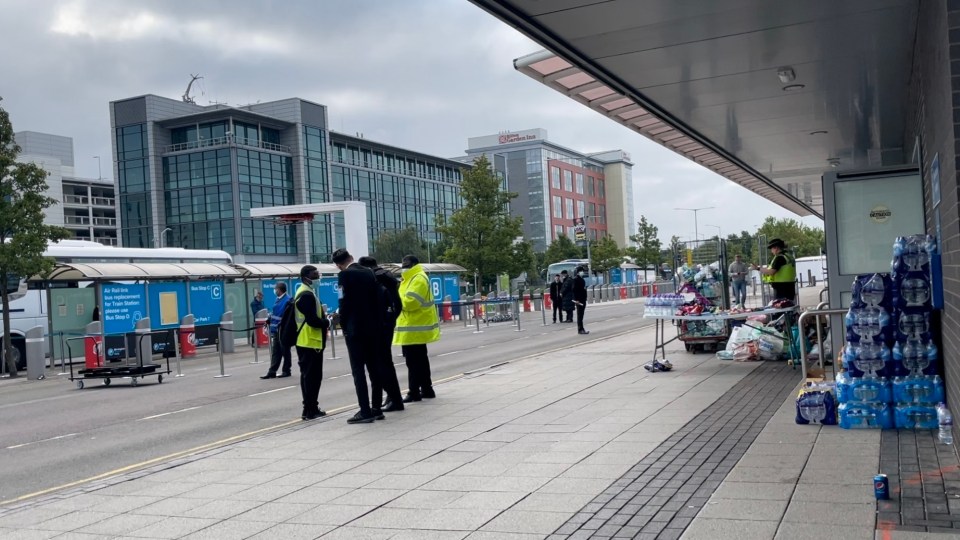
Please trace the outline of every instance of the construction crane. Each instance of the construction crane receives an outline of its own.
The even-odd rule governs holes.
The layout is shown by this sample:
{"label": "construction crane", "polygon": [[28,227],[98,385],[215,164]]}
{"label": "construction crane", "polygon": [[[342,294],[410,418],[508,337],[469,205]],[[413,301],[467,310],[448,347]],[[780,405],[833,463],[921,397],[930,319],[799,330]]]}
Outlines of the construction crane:
{"label": "construction crane", "polygon": [[199,75],[195,75],[191,74],[191,80],[188,85],[182,97],[182,101],[186,103],[196,104],[195,100],[191,96],[190,94],[192,86],[196,81],[203,78],[203,77]]}

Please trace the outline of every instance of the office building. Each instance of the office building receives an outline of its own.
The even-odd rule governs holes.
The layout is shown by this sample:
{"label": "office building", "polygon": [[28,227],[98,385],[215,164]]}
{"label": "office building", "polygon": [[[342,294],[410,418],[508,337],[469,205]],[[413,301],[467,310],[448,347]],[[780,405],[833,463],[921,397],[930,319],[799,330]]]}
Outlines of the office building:
{"label": "office building", "polygon": [[[457,207],[459,175],[455,162],[329,132],[326,106],[297,98],[242,106],[212,105],[206,106],[150,95],[111,102],[110,110],[119,197],[122,245],[137,247],[168,245],[201,249],[221,249],[235,255],[237,262],[326,262],[337,245],[343,246],[342,218],[318,215],[313,222],[290,226],[249,216],[249,208],[353,200],[367,201],[371,239],[383,231],[413,223],[426,237],[433,233],[433,212]],[[443,183],[451,189],[432,189]]]}
{"label": "office building", "polygon": [[597,240],[609,234],[621,247],[629,246],[629,236],[636,233],[632,200],[632,163],[628,154],[620,150],[588,154],[578,152],[549,141],[546,129],[533,129],[517,132],[507,132],[468,139],[467,160],[486,154],[497,173],[503,175],[507,190],[517,194],[510,207],[511,214],[523,217],[523,233],[537,251],[542,251],[562,233],[573,239],[573,219],[587,217],[588,239]]}
{"label": "office building", "polygon": [[14,133],[15,140],[22,149],[18,161],[35,163],[48,172],[47,182],[48,186],[46,195],[60,202],[46,210],[44,224],[62,226],[72,231],[75,239],[90,240],[107,245],[118,245],[115,191],[113,180],[101,178],[82,178],[75,175],[73,141],[70,137],[30,131],[23,131]]}

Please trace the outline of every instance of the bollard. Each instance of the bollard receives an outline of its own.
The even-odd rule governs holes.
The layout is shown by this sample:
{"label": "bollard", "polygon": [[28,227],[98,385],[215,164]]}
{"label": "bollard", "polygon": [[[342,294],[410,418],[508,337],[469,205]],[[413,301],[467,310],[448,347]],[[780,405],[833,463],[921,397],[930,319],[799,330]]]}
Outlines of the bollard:
{"label": "bollard", "polygon": [[333,317],[331,316],[327,318],[330,322],[330,328],[331,330],[329,334],[330,339],[331,349],[332,355],[330,359],[339,359],[336,353],[335,327],[334,326]]}
{"label": "bollard", "polygon": [[[224,366],[224,349],[221,345],[218,348],[219,353],[220,369],[220,374],[213,377],[216,378],[223,378],[231,376],[225,373]],[[224,332],[222,327],[218,327],[218,343],[223,344],[223,336]]]}
{"label": "bollard", "polygon": [[[180,327],[181,353],[186,359],[196,355],[195,317],[191,314],[186,314],[181,320]],[[224,341],[221,338],[220,343]],[[222,344],[220,348],[222,349]]]}
{"label": "bollard", "polygon": [[519,297],[516,301],[517,315],[516,329],[517,333],[522,331],[521,324],[521,313],[519,310]]}
{"label": "bollard", "polygon": [[542,325],[547,327],[546,307],[546,303],[548,296],[547,294],[541,294],[541,310],[543,322]]}
{"label": "bollard", "polygon": [[463,322],[464,328],[468,327],[467,306],[463,302],[459,302],[460,312],[460,317]]}
{"label": "bollard", "polygon": [[[170,328],[171,338],[173,343],[176,362],[176,366],[177,372],[175,377],[183,377],[184,375],[181,369],[181,362],[179,344],[179,340],[176,333],[175,329]],[[222,349],[223,345],[222,343],[218,343],[218,349]]]}
{"label": "bollard", "polygon": [[139,365],[145,365],[151,362],[153,353],[152,344],[152,337],[149,317],[144,317],[135,323],[135,331],[137,342],[136,355]]}
{"label": "bollard", "polygon": [[255,361],[249,363],[253,364],[259,364],[259,349],[260,347],[258,342],[257,346],[253,347],[254,351]]}
{"label": "bollard", "polygon": [[270,347],[269,322],[269,311],[265,309],[262,309],[255,314],[254,325],[255,328],[254,333],[253,344],[254,348],[266,347]]}
{"label": "bollard", "polygon": [[533,310],[531,298],[531,293],[527,292],[523,294],[523,312],[532,312]]}
{"label": "bollard", "polygon": [[45,371],[44,342],[45,344],[44,329],[42,326],[37,326],[27,331],[25,337],[25,342],[27,377],[28,379],[43,380],[45,377]]}
{"label": "bollard", "polygon": [[[475,324],[475,329],[474,334],[478,334],[484,332],[480,328],[480,320],[479,316],[474,316]],[[477,315],[480,309],[479,304],[479,294],[474,300],[474,307],[475,315]]]}
{"label": "bollard", "polygon": [[[66,371],[65,360],[67,353],[63,337],[63,331],[59,332],[59,338],[61,355],[61,363],[59,376],[66,375],[70,373]],[[71,360],[72,363],[72,357]]]}
{"label": "bollard", "polygon": [[[221,316],[220,323],[221,328],[232,337],[228,339],[219,341],[219,348],[228,354],[235,352],[235,346],[234,333],[232,332],[234,325],[233,315],[232,311],[227,311]],[[181,349],[181,357],[183,355]]]}

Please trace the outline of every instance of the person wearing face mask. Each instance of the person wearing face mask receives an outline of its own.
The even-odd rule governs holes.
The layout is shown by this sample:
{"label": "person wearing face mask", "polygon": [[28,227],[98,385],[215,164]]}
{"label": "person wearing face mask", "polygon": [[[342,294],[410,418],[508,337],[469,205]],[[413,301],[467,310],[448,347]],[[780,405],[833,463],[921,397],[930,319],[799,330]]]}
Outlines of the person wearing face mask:
{"label": "person wearing face mask", "polygon": [[440,339],[439,320],[429,280],[417,257],[413,255],[406,255],[402,261],[402,280],[399,291],[402,305],[402,309],[396,324],[393,344],[400,346],[408,368],[409,391],[403,402],[407,403],[419,401],[423,398],[434,399],[436,395],[432,385],[427,345]]}
{"label": "person wearing face mask", "polygon": [[566,314],[566,319],[561,322],[572,323],[573,321],[573,312],[575,307],[574,294],[574,284],[573,280],[569,275],[567,270],[563,270],[561,273],[561,299],[562,309]]}
{"label": "person wearing face mask", "polygon": [[576,304],[578,332],[581,335],[586,335],[590,332],[585,330],[583,323],[584,316],[587,299],[587,293],[584,275],[584,268],[579,266],[576,270],[576,275],[573,281],[573,290],[574,304]]}
{"label": "person wearing face mask", "polygon": [[296,321],[298,328],[296,347],[300,372],[300,383],[303,402],[302,420],[310,420],[324,416],[325,412],[319,409],[318,398],[323,376],[323,353],[325,336],[329,323],[314,288],[320,277],[318,269],[312,265],[304,265],[300,272],[301,283],[297,290],[293,301],[296,309]]}
{"label": "person wearing face mask", "polygon": [[564,322],[563,318],[562,303],[562,296],[561,291],[562,287],[562,283],[560,274],[555,274],[554,281],[550,284],[549,295],[553,308],[553,323],[557,323],[557,316],[560,315],[560,323]]}
{"label": "person wearing face mask", "polygon": [[[287,294],[287,287],[285,283],[281,282],[277,282],[274,288],[276,296],[276,301],[272,309],[272,313],[270,317],[270,332],[272,345],[271,352],[271,363],[266,375],[261,377],[261,379],[269,379],[279,377],[290,377],[292,360],[290,348],[281,344],[278,335],[278,328],[284,311],[287,305],[291,300]],[[281,369],[281,360],[282,362],[282,371],[278,376],[277,372]]]}

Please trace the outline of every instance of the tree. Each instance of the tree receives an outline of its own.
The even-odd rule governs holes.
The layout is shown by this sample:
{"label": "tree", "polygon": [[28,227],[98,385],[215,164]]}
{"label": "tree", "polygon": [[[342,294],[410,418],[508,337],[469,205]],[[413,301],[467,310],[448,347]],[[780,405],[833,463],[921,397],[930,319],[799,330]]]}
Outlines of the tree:
{"label": "tree", "polygon": [[819,255],[825,241],[824,233],[822,229],[811,227],[791,218],[775,218],[771,216],[766,218],[757,234],[765,236],[767,241],[777,238],[781,238],[794,253],[796,257],[813,256]]}
{"label": "tree", "polygon": [[54,259],[42,256],[50,241],[57,241],[73,236],[67,229],[43,224],[46,209],[59,202],[45,195],[48,188],[46,178],[48,173],[36,164],[28,163],[18,163],[16,159],[22,149],[15,144],[13,127],[5,110],[0,106],[0,184],[0,297],[3,313],[3,341],[4,361],[12,378],[18,375],[11,339],[9,295],[11,291],[9,277],[28,278],[49,273],[54,264]]}
{"label": "tree", "polygon": [[658,267],[663,260],[661,248],[662,246],[658,236],[658,228],[648,221],[645,216],[641,216],[640,220],[637,224],[637,234],[630,236],[630,240],[636,243],[637,247],[631,247],[626,249],[627,255],[633,257],[637,265],[645,271],[648,266],[653,265]]}
{"label": "tree", "polygon": [[518,276],[525,272],[527,276],[526,280],[528,286],[539,281],[535,265],[536,259],[532,245],[529,241],[524,240],[513,243],[512,250],[511,265],[508,270],[510,276]]}
{"label": "tree", "polygon": [[501,190],[501,180],[492,172],[489,161],[484,154],[475,159],[472,168],[464,170],[460,186],[464,206],[452,214],[449,219],[438,216],[437,231],[450,240],[451,245],[444,255],[446,261],[461,265],[470,272],[477,271],[485,284],[494,284],[497,274],[512,269],[513,245],[516,238],[522,236],[522,218],[509,216],[508,203],[518,195]]}
{"label": "tree", "polygon": [[416,256],[423,262],[428,262],[428,255],[425,243],[419,238],[419,233],[415,227],[409,225],[402,229],[384,232],[374,241],[373,256],[381,263],[399,263],[405,255],[411,254]]}
{"label": "tree", "polygon": [[604,236],[602,239],[591,244],[591,269],[594,274],[605,273],[611,269],[619,267],[623,260],[623,252],[614,239],[610,236]]}
{"label": "tree", "polygon": [[564,234],[560,234],[556,240],[551,243],[545,253],[544,260],[546,266],[567,259],[576,259],[583,258],[581,247],[577,246],[569,237]]}

